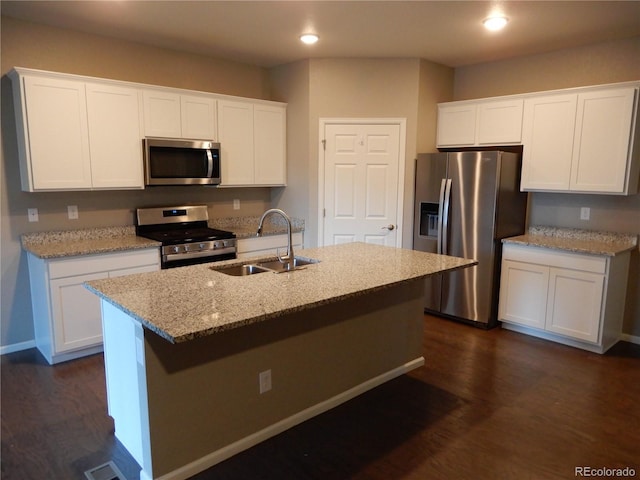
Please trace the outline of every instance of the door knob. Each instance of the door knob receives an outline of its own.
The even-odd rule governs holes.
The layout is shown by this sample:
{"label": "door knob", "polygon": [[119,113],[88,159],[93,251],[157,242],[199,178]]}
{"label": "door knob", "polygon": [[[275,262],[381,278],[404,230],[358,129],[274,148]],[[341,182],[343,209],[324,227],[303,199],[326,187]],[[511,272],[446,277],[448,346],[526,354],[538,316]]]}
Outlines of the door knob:
{"label": "door knob", "polygon": [[389,226],[382,227],[382,229],[386,229],[390,231],[393,231],[395,229],[395,225],[391,224],[387,225]]}

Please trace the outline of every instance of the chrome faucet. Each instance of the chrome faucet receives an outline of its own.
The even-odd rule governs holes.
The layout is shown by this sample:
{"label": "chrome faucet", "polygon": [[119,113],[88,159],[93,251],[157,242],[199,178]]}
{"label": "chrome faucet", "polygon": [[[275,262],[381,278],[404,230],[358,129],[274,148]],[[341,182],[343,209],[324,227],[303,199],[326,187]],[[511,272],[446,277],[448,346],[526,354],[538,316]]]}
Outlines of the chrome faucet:
{"label": "chrome faucet", "polygon": [[262,234],[263,224],[264,220],[269,214],[276,213],[282,216],[287,223],[287,229],[288,241],[286,256],[281,256],[279,252],[276,253],[279,261],[287,264],[287,270],[294,270],[295,266],[294,257],[292,237],[292,225],[289,216],[281,209],[272,208],[264,212],[260,220],[256,236],[260,237]]}

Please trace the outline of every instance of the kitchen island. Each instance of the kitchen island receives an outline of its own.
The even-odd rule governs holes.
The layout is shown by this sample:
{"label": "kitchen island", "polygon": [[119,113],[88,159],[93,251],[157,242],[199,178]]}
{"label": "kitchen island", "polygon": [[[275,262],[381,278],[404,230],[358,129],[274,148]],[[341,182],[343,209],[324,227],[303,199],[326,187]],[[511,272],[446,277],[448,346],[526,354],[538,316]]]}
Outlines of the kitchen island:
{"label": "kitchen island", "polygon": [[142,467],[141,479],[183,479],[406,372],[423,365],[422,333],[424,278],[432,274],[473,266],[476,261],[395,248],[356,243],[300,251],[298,255],[319,261],[292,272],[278,274],[267,272],[241,277],[227,275],[218,270],[237,261],[192,266],[87,283],[87,287],[102,298],[105,362],[109,413],[114,419],[116,436]]}

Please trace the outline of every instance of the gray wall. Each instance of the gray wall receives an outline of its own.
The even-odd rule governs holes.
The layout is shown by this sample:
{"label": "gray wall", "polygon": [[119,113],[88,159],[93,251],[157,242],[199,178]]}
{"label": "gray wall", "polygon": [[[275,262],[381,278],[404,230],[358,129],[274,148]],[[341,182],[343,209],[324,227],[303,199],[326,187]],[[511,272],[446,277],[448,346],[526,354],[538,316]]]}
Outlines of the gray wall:
{"label": "gray wall", "polygon": [[276,199],[280,207],[304,217],[306,221],[305,245],[316,245],[318,240],[318,189],[320,133],[319,122],[321,118],[406,118],[406,145],[404,191],[404,219],[400,219],[403,233],[403,247],[411,248],[412,242],[412,226],[414,179],[413,161],[419,147],[421,151],[435,151],[435,122],[438,102],[450,100],[452,95],[453,69],[418,59],[312,59],[274,69],[274,90],[283,97],[277,99],[288,102],[288,149],[289,175],[299,172],[296,182]]}
{"label": "gray wall", "polygon": [[[459,68],[455,71],[455,100],[459,100],[609,83],[640,80],[640,36],[629,39],[514,59]],[[597,195],[535,193],[530,195],[530,224],[555,226],[640,234],[640,194],[628,197]],[[636,249],[632,254],[623,332],[640,337],[640,255]],[[579,219],[581,207],[591,207],[591,218],[588,222]],[[640,149],[640,138],[637,144]]]}

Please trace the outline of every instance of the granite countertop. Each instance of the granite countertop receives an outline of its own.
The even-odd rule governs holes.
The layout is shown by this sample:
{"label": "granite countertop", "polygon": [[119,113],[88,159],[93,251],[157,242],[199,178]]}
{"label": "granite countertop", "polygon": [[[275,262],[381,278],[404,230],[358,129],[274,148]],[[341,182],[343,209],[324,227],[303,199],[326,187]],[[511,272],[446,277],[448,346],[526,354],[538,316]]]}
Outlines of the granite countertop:
{"label": "granite countertop", "polygon": [[[97,254],[157,247],[161,246],[160,242],[136,236],[134,226],[106,227],[61,231],[50,231],[25,234],[21,236],[21,242],[24,250],[42,259],[60,258],[73,256]],[[209,220],[209,227],[230,231],[236,234],[237,239],[255,237],[260,217],[229,217]],[[265,221],[263,228],[263,236],[287,233],[287,224],[280,216],[270,216]],[[292,218],[292,227],[294,232],[304,231],[304,220]]]}
{"label": "granite countertop", "polygon": [[614,256],[638,247],[638,236],[631,234],[622,234],[618,233],[542,226],[532,226],[525,235],[502,239],[503,243],[518,244],[588,254],[606,256]]}
{"label": "granite countertop", "polygon": [[[477,263],[473,260],[361,243],[300,250],[297,255],[321,261],[292,272],[279,274],[268,272],[242,277],[231,276],[211,269],[211,264],[196,265],[110,279],[90,281],[85,284],[87,288],[143,324],[147,328],[173,343],[178,343],[281,316],[290,313],[364,294],[443,271],[467,267]],[[243,263],[237,259],[215,263],[215,268]]]}
{"label": "granite countertop", "polygon": [[160,242],[136,236],[134,226],[127,227],[109,227],[62,231],[54,231],[25,234],[20,237],[23,249],[40,258],[47,259],[122,251],[160,247]]}

